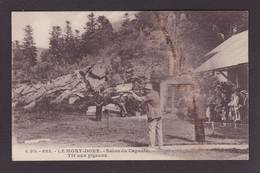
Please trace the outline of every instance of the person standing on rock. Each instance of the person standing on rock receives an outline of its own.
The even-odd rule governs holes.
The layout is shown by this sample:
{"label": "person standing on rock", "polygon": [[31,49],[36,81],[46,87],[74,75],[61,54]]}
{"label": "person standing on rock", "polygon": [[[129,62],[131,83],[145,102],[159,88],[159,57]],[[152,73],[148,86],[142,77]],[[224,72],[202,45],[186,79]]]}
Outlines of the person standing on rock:
{"label": "person standing on rock", "polygon": [[155,147],[157,140],[157,144],[159,147],[163,146],[163,142],[162,125],[162,116],[161,111],[160,98],[159,94],[155,89],[155,83],[153,83],[152,86],[146,86],[145,89],[145,96],[139,96],[137,95],[133,92],[131,92],[133,97],[137,100],[143,102],[147,105],[147,114],[148,130],[150,142],[149,146],[151,147]]}

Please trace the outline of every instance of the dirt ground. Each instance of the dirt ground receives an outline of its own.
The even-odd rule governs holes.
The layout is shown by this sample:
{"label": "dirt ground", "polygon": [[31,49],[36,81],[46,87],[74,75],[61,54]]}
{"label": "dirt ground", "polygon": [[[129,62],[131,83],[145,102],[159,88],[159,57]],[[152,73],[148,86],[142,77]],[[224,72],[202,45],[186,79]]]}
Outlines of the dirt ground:
{"label": "dirt ground", "polygon": [[[109,117],[103,117],[102,121],[100,122],[95,121],[95,116],[86,116],[85,114],[71,113],[53,113],[53,115],[48,114],[43,114],[35,116],[33,113],[19,113],[14,113],[15,117],[24,117],[22,118],[14,118],[13,131],[14,142],[22,144],[29,140],[48,138],[51,141],[37,143],[37,145],[47,146],[50,145],[54,145],[68,147],[75,146],[79,147],[83,146],[108,147],[112,146],[115,147],[141,147],[149,145],[148,144],[146,116],[130,117],[125,118],[112,115]],[[181,119],[172,114],[166,114],[163,119],[163,125],[164,145],[176,145],[197,144],[194,140],[194,125],[191,123]],[[247,128],[241,127],[234,129],[231,125],[224,128],[217,127],[213,135],[209,125],[206,125],[206,144],[244,144],[248,143],[248,133]]]}

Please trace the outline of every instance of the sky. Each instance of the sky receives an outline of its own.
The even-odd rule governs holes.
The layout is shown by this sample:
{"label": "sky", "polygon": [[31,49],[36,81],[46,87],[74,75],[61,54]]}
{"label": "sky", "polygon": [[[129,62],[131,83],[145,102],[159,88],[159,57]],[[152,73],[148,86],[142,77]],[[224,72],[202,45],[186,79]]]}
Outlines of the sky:
{"label": "sky", "polygon": [[[48,48],[49,40],[48,40],[50,35],[51,27],[57,25],[61,26],[63,29],[65,26],[65,21],[70,21],[72,25],[73,30],[77,29],[82,32],[86,22],[87,22],[87,16],[90,12],[89,11],[81,12],[76,12],[70,11],[72,12],[12,12],[12,41],[17,40],[22,42],[24,37],[24,27],[27,25],[31,25],[33,29],[34,39],[37,47]],[[133,11],[129,12],[125,11],[96,11],[93,13],[97,16],[104,15],[110,20],[112,24],[122,21],[124,13],[129,13],[130,18],[133,18],[134,14],[138,12]]]}

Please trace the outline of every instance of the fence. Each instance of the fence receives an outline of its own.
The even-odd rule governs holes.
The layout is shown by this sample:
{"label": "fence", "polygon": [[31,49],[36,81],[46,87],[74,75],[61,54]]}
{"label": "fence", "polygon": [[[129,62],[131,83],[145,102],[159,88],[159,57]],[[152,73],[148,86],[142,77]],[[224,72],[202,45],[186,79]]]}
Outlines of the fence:
{"label": "fence", "polygon": [[[134,146],[144,146],[148,145],[147,120],[145,115],[142,116],[124,117],[113,116],[112,114],[108,113],[104,114],[102,122],[105,128],[112,133],[116,133],[114,138],[109,139],[116,142],[121,141],[127,145]],[[221,144],[248,143],[248,124],[244,123],[224,122],[206,122],[205,120],[204,124],[206,135],[206,143],[215,144]],[[171,114],[163,116],[163,129],[164,145],[179,145],[196,144],[195,138],[194,125],[193,120],[181,119],[176,116]]]}

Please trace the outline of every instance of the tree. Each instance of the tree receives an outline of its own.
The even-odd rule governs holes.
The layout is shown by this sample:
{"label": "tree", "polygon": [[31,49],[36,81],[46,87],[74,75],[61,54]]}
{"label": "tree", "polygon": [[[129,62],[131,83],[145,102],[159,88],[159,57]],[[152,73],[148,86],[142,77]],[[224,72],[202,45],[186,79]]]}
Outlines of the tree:
{"label": "tree", "polygon": [[130,25],[130,21],[129,14],[128,13],[125,13],[123,18],[122,27],[128,27],[129,23]]}
{"label": "tree", "polygon": [[48,61],[49,61],[53,63],[60,64],[64,63],[66,61],[63,58],[63,42],[62,31],[60,26],[53,26],[50,35],[51,35],[49,41],[49,53],[50,57],[48,59],[44,59]]}
{"label": "tree", "polygon": [[22,78],[21,74],[23,73],[23,68],[24,60],[22,46],[18,40],[15,40],[12,44],[12,65],[13,75],[13,79],[14,81],[18,79],[21,79]]}
{"label": "tree", "polygon": [[113,28],[111,22],[104,16],[100,16],[97,18],[97,22],[98,30],[106,30],[112,32],[113,30]]}
{"label": "tree", "polygon": [[123,19],[119,32],[119,41],[123,35],[124,38],[124,35],[128,35],[135,31],[136,27],[135,29],[135,25],[132,24],[134,23],[130,20],[129,15],[128,13],[125,13],[123,17]]}
{"label": "tree", "polygon": [[147,29],[151,31],[158,29],[159,29],[159,25],[158,27],[156,16],[155,17],[154,12],[150,11],[142,11],[140,12],[136,14],[135,13],[135,17],[137,21],[137,27],[143,30],[146,30]]}
{"label": "tree", "polygon": [[86,23],[86,27],[85,28],[88,33],[94,33],[96,31],[97,25],[96,19],[94,14],[92,11],[88,16],[88,22]]}
{"label": "tree", "polygon": [[[195,67],[199,65],[208,59],[203,55],[220,44],[234,34],[248,29],[248,13],[245,11],[213,11],[209,12],[201,11],[190,11],[186,12],[188,21],[192,24],[192,28],[189,33],[185,35],[186,42],[192,43],[194,50],[188,58],[190,61],[193,61],[192,64]],[[193,60],[190,57],[194,57]]]}
{"label": "tree", "polygon": [[[237,12],[231,11],[222,12],[218,11],[207,12],[203,11],[174,11],[172,12],[154,12],[154,14],[158,20],[153,22],[154,23],[161,27],[160,31],[161,30],[166,42],[172,53],[172,58],[168,61],[173,64],[172,67],[171,73],[182,72],[192,66],[196,67],[207,59],[204,55],[209,51],[217,46],[234,34],[233,30],[237,29],[237,33],[247,29],[247,13],[242,11]],[[142,15],[138,17],[143,19]]]}
{"label": "tree", "polygon": [[104,16],[99,16],[97,19],[97,25],[98,23],[97,27],[98,26],[96,38],[99,39],[96,41],[98,41],[101,49],[105,48],[105,46],[107,46],[113,39],[114,34],[113,33],[113,28],[111,22]]}
{"label": "tree", "polygon": [[32,27],[29,25],[27,25],[24,30],[25,31],[25,35],[23,44],[22,49],[23,47],[23,55],[25,59],[29,64],[29,65],[34,66],[36,64],[37,60],[37,49],[34,42],[33,33]]}
{"label": "tree", "polygon": [[97,55],[100,50],[105,48],[113,39],[114,35],[113,32],[113,28],[111,22],[104,16],[99,16],[96,18],[93,12],[88,15],[88,22],[87,22],[85,27],[85,31],[82,35],[82,48],[83,52],[85,55],[89,54],[93,55]]}
{"label": "tree", "polygon": [[115,39],[120,48],[119,53],[121,57],[122,55],[122,62],[125,60],[133,57],[134,52],[136,52],[137,44],[139,41],[139,37],[141,32],[140,28],[137,27],[137,23],[136,20],[130,20],[129,15],[128,13],[124,13],[122,24],[119,30],[116,34],[116,39]]}
{"label": "tree", "polygon": [[46,50],[41,52],[40,56],[41,60],[41,62],[50,62],[50,55],[51,57],[49,49]]}
{"label": "tree", "polygon": [[91,54],[97,54],[98,50],[98,45],[95,38],[96,37],[97,25],[96,19],[94,13],[92,12],[87,16],[88,20],[86,23],[86,26],[84,28],[85,30],[83,34],[82,35],[82,44],[81,49],[84,55]]}
{"label": "tree", "polygon": [[76,29],[75,32],[74,42],[75,50],[74,54],[75,58],[79,61],[82,60],[83,54],[81,48],[81,44],[82,42],[80,34],[80,31]]}
{"label": "tree", "polygon": [[75,54],[76,56],[75,51],[76,51],[75,48],[74,38],[71,25],[70,21],[66,21],[65,33],[64,38],[64,44],[63,49],[64,47],[63,54],[64,56],[63,57],[65,61],[66,62],[70,64],[76,63],[75,62],[75,57],[76,59]]}
{"label": "tree", "polygon": [[23,53],[22,46],[18,40],[15,40],[12,45],[12,54],[13,60],[12,58],[13,65],[13,69],[17,69],[21,68],[21,64],[23,63]]}

